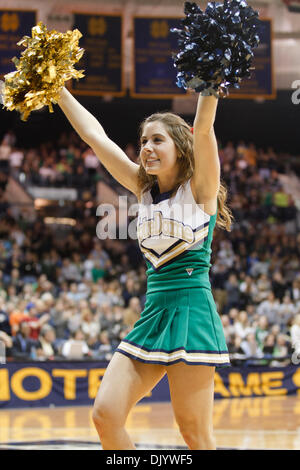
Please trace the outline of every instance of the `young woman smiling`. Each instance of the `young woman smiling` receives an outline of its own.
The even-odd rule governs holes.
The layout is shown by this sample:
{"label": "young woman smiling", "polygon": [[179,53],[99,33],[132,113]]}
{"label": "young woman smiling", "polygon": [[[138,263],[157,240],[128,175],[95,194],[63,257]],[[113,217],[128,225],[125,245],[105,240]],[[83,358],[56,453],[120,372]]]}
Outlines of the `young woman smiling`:
{"label": "young woman smiling", "polygon": [[[147,265],[147,292],[145,308],[132,330],[119,345],[106,370],[94,406],[93,419],[104,450],[136,449],[125,428],[126,419],[133,406],[147,394],[167,372],[173,409],[181,434],[190,449],[215,449],[212,423],[215,367],[229,365],[228,353],[221,323],[212,294],[209,278],[211,244],[215,225],[230,230],[232,215],[226,204],[226,188],[220,183],[220,166],[214,128],[214,123],[218,100],[213,96],[199,96],[193,129],[180,117],[171,113],[157,113],[147,118],[142,124],[140,130],[140,164],[133,163],[119,147],[107,136],[101,124],[64,88],[60,95],[59,105],[79,135],[93,150],[105,167],[117,181],[136,195],[140,204],[138,220],[138,240]],[[174,213],[174,207],[183,209]]]}

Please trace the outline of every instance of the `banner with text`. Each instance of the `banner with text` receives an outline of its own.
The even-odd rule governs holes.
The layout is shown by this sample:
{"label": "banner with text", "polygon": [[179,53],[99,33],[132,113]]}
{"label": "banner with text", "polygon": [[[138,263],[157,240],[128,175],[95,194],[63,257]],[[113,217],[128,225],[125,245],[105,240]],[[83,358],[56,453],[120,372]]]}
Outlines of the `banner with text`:
{"label": "banner with text", "polygon": [[[0,408],[37,407],[53,405],[57,406],[76,405],[91,405],[95,398],[106,368],[107,362],[79,362],[47,362],[9,363],[5,365],[0,365]],[[266,367],[252,368],[237,368],[233,367],[218,369],[215,375],[215,398],[278,396],[297,394],[300,390],[300,367],[294,366],[290,366],[282,368],[270,368]],[[141,403],[170,401],[170,397],[167,376],[164,377],[148,396],[143,399]]]}
{"label": "banner with text", "polygon": [[259,97],[263,98],[274,99],[276,98],[276,93],[274,79],[272,44],[272,21],[268,19],[263,19],[260,31],[260,38],[261,40],[258,48],[254,49],[254,55],[253,66],[256,69],[252,71],[252,75],[250,79],[245,79],[242,81],[240,89],[230,88],[229,93],[229,98],[250,99]]}
{"label": "banner with text", "polygon": [[79,29],[83,36],[79,42],[80,46],[85,50],[83,57],[76,66],[77,70],[84,69],[85,77],[77,81],[73,79],[71,87],[74,94],[81,95],[102,96],[100,95],[124,96],[125,92],[124,79],[122,30],[123,26],[123,18],[119,15],[108,15],[75,13],[73,29]]}
{"label": "banner with text", "polygon": [[172,53],[178,50],[177,36],[169,31],[172,28],[180,27],[180,18],[150,17],[133,17],[134,44],[134,50],[133,54],[134,60],[130,95],[135,98],[172,98],[175,96],[183,96],[187,93],[181,88],[178,88],[176,84],[176,76],[177,70],[175,69],[172,57]]}
{"label": "banner with text", "polygon": [[31,36],[31,28],[36,25],[37,19],[37,15],[36,11],[30,10],[8,9],[0,9],[0,77],[15,70],[15,65],[12,61],[13,56],[19,58],[21,53],[25,48],[17,45],[24,35]]}

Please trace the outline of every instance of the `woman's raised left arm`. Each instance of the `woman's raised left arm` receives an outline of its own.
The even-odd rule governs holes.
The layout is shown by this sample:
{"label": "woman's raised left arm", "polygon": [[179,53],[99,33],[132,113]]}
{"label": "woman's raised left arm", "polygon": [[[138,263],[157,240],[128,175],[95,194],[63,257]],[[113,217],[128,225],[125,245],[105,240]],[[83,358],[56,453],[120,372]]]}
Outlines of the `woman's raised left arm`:
{"label": "woman's raised left arm", "polygon": [[220,165],[217,142],[214,130],[214,123],[217,109],[218,99],[214,96],[203,96],[199,94],[196,115],[194,121],[193,136],[194,134],[194,147],[195,169],[192,179],[196,194],[201,201],[207,202],[217,197],[220,184]]}

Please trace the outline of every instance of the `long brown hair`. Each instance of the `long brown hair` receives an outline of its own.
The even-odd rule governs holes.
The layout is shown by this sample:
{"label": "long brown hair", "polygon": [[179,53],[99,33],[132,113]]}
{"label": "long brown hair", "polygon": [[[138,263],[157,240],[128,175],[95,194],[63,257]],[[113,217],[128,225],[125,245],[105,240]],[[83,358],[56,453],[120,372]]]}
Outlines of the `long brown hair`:
{"label": "long brown hair", "polygon": [[[166,130],[174,142],[178,155],[178,162],[179,168],[177,181],[172,193],[174,194],[178,188],[192,177],[194,168],[193,135],[191,131],[191,127],[179,116],[169,112],[164,113],[157,113],[153,114],[147,118],[141,123],[139,135],[141,137],[145,125],[151,122],[159,121],[165,126]],[[231,232],[231,224],[233,220],[233,216],[230,209],[226,204],[228,190],[225,183],[221,180],[219,190],[217,197],[218,201],[218,210],[216,224],[219,227]],[[147,174],[141,162],[140,163],[138,174],[138,188],[140,194],[152,188],[157,180],[156,176]]]}

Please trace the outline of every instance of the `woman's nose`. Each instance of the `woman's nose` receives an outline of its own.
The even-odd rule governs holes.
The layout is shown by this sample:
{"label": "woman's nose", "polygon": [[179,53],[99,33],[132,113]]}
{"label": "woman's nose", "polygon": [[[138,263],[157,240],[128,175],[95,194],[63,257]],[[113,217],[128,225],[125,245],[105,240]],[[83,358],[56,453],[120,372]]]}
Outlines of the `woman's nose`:
{"label": "woman's nose", "polygon": [[152,146],[148,141],[147,144],[144,145],[144,151],[148,152],[152,152]]}

